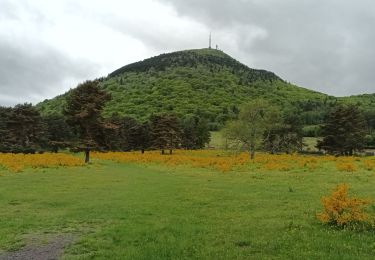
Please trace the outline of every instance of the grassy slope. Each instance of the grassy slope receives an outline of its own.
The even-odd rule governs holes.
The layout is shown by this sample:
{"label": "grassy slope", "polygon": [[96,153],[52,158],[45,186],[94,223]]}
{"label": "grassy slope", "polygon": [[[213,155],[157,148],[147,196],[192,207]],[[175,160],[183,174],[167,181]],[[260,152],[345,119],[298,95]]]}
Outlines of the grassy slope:
{"label": "grassy slope", "polygon": [[328,193],[338,183],[347,182],[358,196],[375,198],[375,181],[373,173],[363,170],[353,173],[338,172],[332,167],[314,171],[270,172],[244,171],[223,174],[218,172],[200,169],[183,168],[173,169],[160,166],[142,166],[101,162],[88,167],[67,169],[31,170],[18,174],[0,173],[0,249],[16,248],[22,244],[21,235],[48,232],[77,232],[80,236],[77,242],[68,248],[65,255],[66,259],[96,258],[101,259],[256,259],[262,258],[283,259],[373,259],[374,246],[372,233],[361,233],[353,231],[332,229],[316,222],[315,213],[321,209],[320,197]]}

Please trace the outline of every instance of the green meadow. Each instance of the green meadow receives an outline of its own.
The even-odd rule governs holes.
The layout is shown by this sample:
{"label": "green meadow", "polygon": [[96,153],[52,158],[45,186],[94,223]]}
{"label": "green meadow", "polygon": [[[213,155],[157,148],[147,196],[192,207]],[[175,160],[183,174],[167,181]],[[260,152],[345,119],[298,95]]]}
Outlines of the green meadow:
{"label": "green meadow", "polygon": [[[142,165],[110,162],[96,160],[89,166],[70,168],[42,169],[27,169],[19,173],[12,173],[2,169],[0,173],[0,254],[19,250],[28,245],[31,236],[47,243],[51,235],[67,235],[75,237],[63,252],[62,259],[373,259],[375,252],[374,232],[335,228],[321,224],[316,218],[316,213],[322,210],[321,197],[329,194],[338,183],[347,183],[350,187],[350,193],[359,197],[375,198],[375,172],[361,169],[355,172],[339,172],[334,167],[326,166],[314,170],[262,171],[244,168],[224,173],[208,169],[184,167],[170,167],[154,164]],[[372,213],[375,209],[370,207]]]}

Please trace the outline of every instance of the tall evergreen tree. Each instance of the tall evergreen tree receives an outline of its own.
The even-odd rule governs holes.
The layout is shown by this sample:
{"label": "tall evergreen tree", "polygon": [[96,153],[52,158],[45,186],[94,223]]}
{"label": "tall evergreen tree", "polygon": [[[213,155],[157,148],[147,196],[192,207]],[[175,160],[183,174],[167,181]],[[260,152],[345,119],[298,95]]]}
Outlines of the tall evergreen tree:
{"label": "tall evergreen tree", "polygon": [[182,147],[186,149],[202,149],[205,145],[209,143],[210,139],[210,133],[207,121],[197,116],[193,115],[187,115],[182,121]]}
{"label": "tall evergreen tree", "polygon": [[139,150],[143,153],[144,153],[146,149],[150,148],[151,144],[150,130],[150,126],[147,122],[142,124],[138,124],[132,127],[129,136],[131,141],[131,145],[134,150]]}
{"label": "tall evergreen tree", "polygon": [[67,100],[66,106],[64,110],[64,114],[67,118],[67,123],[72,126],[73,129],[79,138],[79,141],[75,148],[85,151],[85,162],[88,163],[89,161],[90,150],[102,149],[106,147],[104,129],[116,127],[111,124],[107,124],[102,118],[101,113],[105,104],[112,98],[109,94],[99,88],[97,81],[88,81],[80,85],[72,91]]}
{"label": "tall evergreen tree", "polygon": [[152,147],[156,149],[160,149],[162,154],[165,154],[165,150],[169,148],[170,154],[172,154],[172,150],[178,148],[181,142],[181,129],[179,124],[178,119],[175,115],[171,114],[164,114],[162,115],[155,115],[151,116],[150,123],[150,127],[152,142]]}
{"label": "tall evergreen tree", "polygon": [[2,135],[0,144],[2,152],[13,152],[32,153],[43,150],[47,143],[47,139],[45,137],[46,127],[39,112],[30,104],[22,104],[14,106],[14,108],[0,108],[0,131]]}
{"label": "tall evergreen tree", "polygon": [[132,139],[135,138],[134,131],[141,125],[138,121],[131,117],[121,117],[117,114],[113,114],[111,117],[105,120],[108,125],[112,125],[112,127],[105,129],[105,136],[106,144],[109,150],[124,151],[129,151],[137,149],[135,146],[135,140]]}
{"label": "tall evergreen tree", "polygon": [[57,153],[59,149],[67,147],[74,139],[74,135],[70,126],[67,124],[65,119],[62,115],[54,114],[55,115],[50,115],[43,118],[44,123],[45,121],[47,131],[48,145],[51,149],[53,152]]}
{"label": "tall evergreen tree", "polygon": [[346,155],[353,155],[354,151],[359,151],[363,149],[365,145],[366,123],[364,116],[357,106],[351,105],[347,106],[339,105],[329,114],[323,127],[322,126],[323,140],[318,142],[317,146],[320,150],[324,150],[331,154]]}
{"label": "tall evergreen tree", "polygon": [[0,107],[0,152],[8,152],[9,150],[10,143],[9,142],[9,137],[10,131],[7,126],[7,123],[10,119],[12,109],[8,107]]}

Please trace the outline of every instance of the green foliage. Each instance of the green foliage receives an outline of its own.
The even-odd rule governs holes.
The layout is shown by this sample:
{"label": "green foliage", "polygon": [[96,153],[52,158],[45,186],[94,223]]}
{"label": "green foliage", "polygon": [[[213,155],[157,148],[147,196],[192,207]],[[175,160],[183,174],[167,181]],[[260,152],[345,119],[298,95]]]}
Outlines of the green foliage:
{"label": "green foliage", "polygon": [[[375,129],[375,94],[338,98],[316,92],[287,83],[271,72],[252,69],[242,64],[221,51],[210,49],[201,49],[176,52],[162,55],[124,66],[112,73],[107,77],[99,80],[101,88],[111,94],[113,99],[104,106],[103,115],[109,117],[116,112],[121,116],[128,116],[145,123],[152,114],[168,113],[172,112],[182,119],[187,114],[192,114],[206,120],[211,131],[221,130],[227,120],[236,119],[241,105],[257,98],[262,98],[284,110],[297,109],[303,125],[313,127],[305,129],[308,136],[320,134],[316,127],[322,124],[330,109],[339,103],[347,104],[352,103],[359,104],[364,112],[369,127],[369,131]],[[43,115],[61,113],[71,90],[65,94],[50,100],[46,100],[37,106]]]}
{"label": "green foliage", "polygon": [[347,106],[339,105],[331,112],[327,118],[325,123],[322,128],[323,140],[318,142],[318,148],[333,154],[348,155],[352,155],[356,151],[361,151],[365,146],[366,126],[366,122],[362,112],[356,105],[349,105]]}
{"label": "green foliage", "polygon": [[106,147],[111,151],[124,151],[143,150],[150,148],[150,128],[148,123],[141,123],[133,118],[129,117],[121,117],[115,114],[108,118],[106,120],[107,125],[111,125],[116,127],[109,127],[105,129],[105,133]]}
{"label": "green foliage", "polygon": [[65,118],[62,115],[56,114],[54,115],[49,115],[43,118],[43,120],[46,126],[46,135],[48,139],[48,147],[54,152],[58,152],[59,149],[68,147],[70,142],[75,141],[75,137],[71,128],[66,122]]}
{"label": "green foliage", "polygon": [[303,133],[303,136],[306,137],[320,137],[321,135],[321,126],[319,125],[307,125],[302,128]]}
{"label": "green foliage", "polygon": [[90,149],[100,149],[106,146],[105,134],[104,132],[105,128],[112,128],[112,126],[104,123],[101,114],[103,108],[106,102],[112,99],[110,95],[98,87],[98,82],[94,81],[88,81],[76,87],[68,97],[64,110],[64,114],[67,118],[67,122],[74,130],[79,139],[78,146],[74,148],[86,149],[86,162],[88,162]]}
{"label": "green foliage", "polygon": [[160,115],[155,115],[151,116],[150,121],[150,134],[152,142],[152,148],[161,150],[164,155],[164,149],[169,149],[171,154],[173,149],[179,148],[181,141],[181,130],[179,122],[177,117],[173,114],[162,114]]}
{"label": "green foliage", "polygon": [[366,135],[365,139],[366,145],[366,147],[373,148],[375,148],[375,132],[372,133],[367,135]]}
{"label": "green foliage", "polygon": [[205,120],[194,115],[188,115],[181,121],[182,129],[182,147],[186,149],[201,149],[205,147],[205,145],[209,143],[211,134],[210,134],[208,125]]}
{"label": "green foliage", "polygon": [[[162,55],[123,67],[102,80],[100,84],[101,88],[112,94],[113,99],[106,104],[103,113],[107,118],[114,113],[124,116],[129,116],[145,122],[151,114],[173,112],[181,118],[188,114],[193,114],[207,120],[211,130],[220,130],[226,121],[237,117],[240,106],[254,98],[262,98],[283,108],[295,107],[301,109],[303,124],[314,124],[321,123],[330,104],[337,102],[336,98],[295,86],[285,82],[271,72],[251,69],[235,60],[221,51],[204,49],[198,50],[185,51]],[[47,114],[62,110],[66,97],[71,94],[69,92],[64,95],[38,104],[38,107],[43,114]]]}
{"label": "green foliage", "polygon": [[47,144],[46,131],[46,127],[38,110],[30,104],[21,104],[11,108],[0,107],[0,152],[29,153],[33,153],[37,151],[41,151]]}
{"label": "green foliage", "polygon": [[298,111],[294,110],[289,110],[291,111],[284,112],[279,123],[277,123],[277,118],[274,119],[274,125],[269,132],[264,133],[263,148],[267,151],[273,153],[277,153],[284,152],[289,154],[293,152],[302,151],[303,145],[303,131],[301,119]]}
{"label": "green foliage", "polygon": [[281,123],[281,119],[279,114],[277,108],[271,105],[266,101],[261,99],[257,99],[244,105],[241,109],[238,120],[229,122],[223,131],[226,138],[235,146],[241,149],[245,149],[250,151],[251,160],[254,158],[255,150],[261,145],[264,140],[264,136],[268,136],[270,131],[276,128],[279,123]]}

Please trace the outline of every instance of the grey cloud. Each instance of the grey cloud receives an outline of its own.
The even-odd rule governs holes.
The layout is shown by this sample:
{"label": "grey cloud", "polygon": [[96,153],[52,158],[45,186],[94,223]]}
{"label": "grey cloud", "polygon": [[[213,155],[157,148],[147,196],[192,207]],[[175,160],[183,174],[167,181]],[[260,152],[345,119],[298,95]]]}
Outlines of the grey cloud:
{"label": "grey cloud", "polygon": [[0,41],[0,105],[14,105],[15,103],[32,102],[36,102],[40,101],[46,97],[51,97],[64,92],[76,82],[90,78],[97,70],[97,66],[85,61],[75,60],[62,54],[58,51],[50,47],[41,45],[34,49],[27,49],[5,41]]}
{"label": "grey cloud", "polygon": [[[210,0],[161,0],[174,6],[180,15],[191,17],[211,28],[217,34],[221,35],[218,39],[222,48],[250,66],[272,70],[287,80],[312,89],[339,96],[375,92],[375,77],[372,69],[375,65],[373,44],[375,40],[373,29],[375,25],[375,2],[367,0],[351,1],[329,0],[308,0],[304,1],[296,0],[241,0],[237,1],[227,0],[218,1]],[[267,36],[248,38],[255,28],[261,28]],[[235,45],[229,45],[226,41],[233,41],[233,35],[225,37],[225,32],[235,31]]]}
{"label": "grey cloud", "polygon": [[15,4],[10,1],[4,0],[0,0],[1,9],[0,12],[0,22],[1,20],[12,19],[16,19],[17,17],[17,15],[15,11],[16,9]]}

